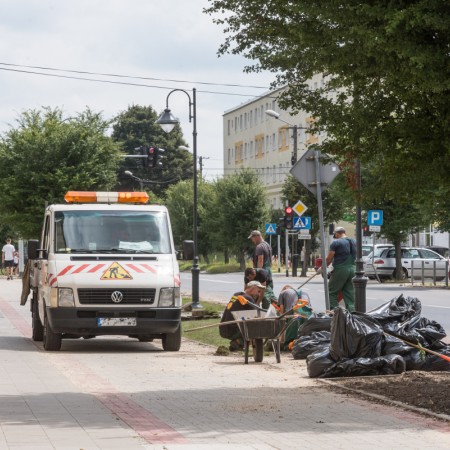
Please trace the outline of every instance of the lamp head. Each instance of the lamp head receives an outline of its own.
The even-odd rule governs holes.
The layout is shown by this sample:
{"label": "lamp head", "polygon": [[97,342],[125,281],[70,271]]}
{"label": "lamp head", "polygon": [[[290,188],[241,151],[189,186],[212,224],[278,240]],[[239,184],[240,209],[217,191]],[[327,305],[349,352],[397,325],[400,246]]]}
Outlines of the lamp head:
{"label": "lamp head", "polygon": [[179,123],[179,120],[173,116],[170,109],[166,108],[159,118],[155,123],[160,125],[162,128],[166,133],[170,133],[173,129],[175,125]]}
{"label": "lamp head", "polygon": [[132,172],[127,170],[128,171],[124,171],[124,174],[128,176],[131,176],[132,178],[133,174]]}
{"label": "lamp head", "polygon": [[268,110],[265,111],[266,114],[277,119],[279,118],[280,114],[273,110],[268,109]]}

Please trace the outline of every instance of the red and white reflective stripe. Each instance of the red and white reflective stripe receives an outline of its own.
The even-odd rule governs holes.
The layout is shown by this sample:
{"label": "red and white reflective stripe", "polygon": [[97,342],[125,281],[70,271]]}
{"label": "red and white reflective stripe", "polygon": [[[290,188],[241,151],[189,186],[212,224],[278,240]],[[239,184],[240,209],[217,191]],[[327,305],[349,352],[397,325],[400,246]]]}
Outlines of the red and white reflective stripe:
{"label": "red and white reflective stripe", "polygon": [[[56,275],[54,279],[61,277],[65,275],[70,275],[84,273],[88,273],[90,274],[98,272],[106,267],[109,264],[103,263],[97,264],[83,264],[79,266],[69,265],[65,267]],[[122,264],[126,269],[132,272],[144,274],[145,273],[150,273],[157,274],[161,271],[157,267],[153,267],[147,264],[134,264],[128,263],[126,264]],[[49,281],[50,283],[50,278],[54,275],[49,275]],[[54,280],[51,281],[54,283]]]}

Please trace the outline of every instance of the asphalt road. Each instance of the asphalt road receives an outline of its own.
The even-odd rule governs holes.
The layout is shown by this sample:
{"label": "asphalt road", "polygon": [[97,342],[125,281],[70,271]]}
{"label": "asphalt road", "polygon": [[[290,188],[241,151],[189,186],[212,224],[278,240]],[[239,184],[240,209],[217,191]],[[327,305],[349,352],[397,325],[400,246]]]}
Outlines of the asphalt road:
{"label": "asphalt road", "polygon": [[[370,280],[366,289],[366,301],[367,311],[371,310],[401,294],[407,296],[419,298],[422,304],[422,316],[440,323],[450,336],[450,295],[449,288],[413,286],[409,283],[394,284],[390,283],[379,283],[374,280]],[[243,273],[236,273],[212,275],[200,273],[200,300],[207,300],[226,303],[232,294],[243,289]],[[310,297],[313,309],[320,312],[325,310],[325,298],[323,280],[319,275],[309,281],[303,288]],[[308,279],[300,277],[286,277],[285,273],[274,273],[274,291],[277,296],[282,287],[287,284],[298,287]],[[182,294],[191,295],[191,272],[182,272],[181,277]]]}

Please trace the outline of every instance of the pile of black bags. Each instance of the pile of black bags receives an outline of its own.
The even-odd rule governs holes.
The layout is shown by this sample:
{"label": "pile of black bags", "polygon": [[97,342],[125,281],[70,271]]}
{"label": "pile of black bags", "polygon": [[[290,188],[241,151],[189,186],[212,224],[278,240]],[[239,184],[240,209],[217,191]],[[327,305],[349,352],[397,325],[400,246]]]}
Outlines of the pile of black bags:
{"label": "pile of black bags", "polygon": [[314,314],[301,326],[292,351],[294,359],[306,359],[309,377],[331,377],[396,374],[409,370],[440,371],[450,371],[450,362],[406,344],[404,340],[450,357],[450,346],[440,341],[447,335],[441,325],[434,321],[420,317],[422,303],[417,299],[401,295],[367,313],[351,313],[341,308],[335,308],[333,315],[321,314]]}

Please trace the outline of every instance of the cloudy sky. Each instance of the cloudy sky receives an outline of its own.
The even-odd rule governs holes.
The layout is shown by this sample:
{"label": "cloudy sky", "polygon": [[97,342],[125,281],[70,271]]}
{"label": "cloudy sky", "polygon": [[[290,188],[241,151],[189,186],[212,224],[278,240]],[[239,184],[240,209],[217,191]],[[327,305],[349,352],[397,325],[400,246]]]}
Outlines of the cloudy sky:
{"label": "cloudy sky", "polygon": [[[164,109],[167,94],[173,89],[197,90],[198,155],[204,157],[204,174],[209,178],[220,176],[223,170],[222,145],[222,113],[266,91],[272,78],[270,74],[246,74],[242,72],[247,61],[237,56],[217,57],[217,49],[224,39],[223,31],[201,10],[209,4],[207,0],[0,0],[0,82],[1,86],[0,119],[0,133],[10,128],[22,111],[47,106],[62,108],[68,118],[88,106],[95,111],[102,111],[105,118],[111,118],[132,104],[149,105],[159,112]],[[170,107],[175,116],[179,117],[186,140],[192,145],[192,125],[188,120],[188,97],[180,91],[170,96]],[[140,84],[135,86],[60,78],[20,72],[23,71]],[[81,74],[32,68],[36,67],[150,78],[146,80]],[[231,87],[226,84],[237,84],[245,87]]]}

